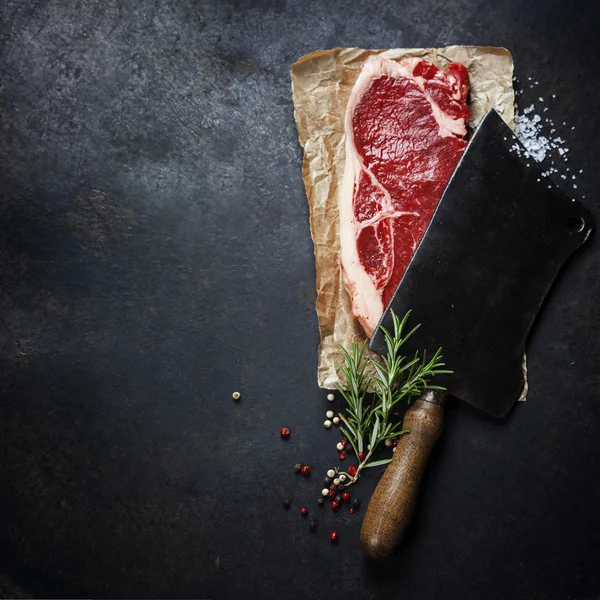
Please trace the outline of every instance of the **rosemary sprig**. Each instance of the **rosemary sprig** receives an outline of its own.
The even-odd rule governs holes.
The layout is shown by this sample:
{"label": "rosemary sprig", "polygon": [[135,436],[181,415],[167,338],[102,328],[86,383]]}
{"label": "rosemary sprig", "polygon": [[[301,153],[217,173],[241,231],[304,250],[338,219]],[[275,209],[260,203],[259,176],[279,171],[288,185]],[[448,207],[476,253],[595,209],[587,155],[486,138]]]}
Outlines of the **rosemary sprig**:
{"label": "rosemary sprig", "polygon": [[337,386],[346,403],[346,409],[340,429],[352,446],[357,455],[367,449],[365,459],[359,463],[356,474],[352,476],[346,473],[350,484],[357,481],[361,469],[388,464],[392,458],[370,461],[372,455],[383,442],[408,432],[401,429],[401,424],[391,420],[393,408],[403,399],[409,403],[428,389],[446,389],[429,382],[437,374],[449,374],[453,372],[443,368],[441,348],[436,351],[430,360],[416,352],[411,361],[401,353],[403,345],[419,329],[420,324],[406,332],[410,311],[401,319],[391,310],[394,329],[392,334],[382,327],[386,342],[387,352],[380,362],[366,355],[366,341],[360,346],[353,342],[350,352],[343,348],[344,364],[339,367],[345,379],[345,385]]}

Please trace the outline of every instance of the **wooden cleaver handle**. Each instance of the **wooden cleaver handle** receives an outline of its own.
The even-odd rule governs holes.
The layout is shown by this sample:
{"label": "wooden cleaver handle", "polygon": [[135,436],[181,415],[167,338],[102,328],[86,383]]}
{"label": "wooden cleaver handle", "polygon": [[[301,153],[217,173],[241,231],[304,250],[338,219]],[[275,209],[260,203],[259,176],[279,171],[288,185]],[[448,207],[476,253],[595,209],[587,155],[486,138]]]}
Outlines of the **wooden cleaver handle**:
{"label": "wooden cleaver handle", "polygon": [[417,498],[423,474],[432,449],[443,429],[446,393],[438,391],[429,391],[424,393],[405,414],[402,428],[410,431],[400,437],[392,462],[388,466],[377,487],[369,504],[361,529],[361,544],[363,552],[367,557],[375,559],[385,557],[393,553],[400,542],[409,524],[416,506]]}

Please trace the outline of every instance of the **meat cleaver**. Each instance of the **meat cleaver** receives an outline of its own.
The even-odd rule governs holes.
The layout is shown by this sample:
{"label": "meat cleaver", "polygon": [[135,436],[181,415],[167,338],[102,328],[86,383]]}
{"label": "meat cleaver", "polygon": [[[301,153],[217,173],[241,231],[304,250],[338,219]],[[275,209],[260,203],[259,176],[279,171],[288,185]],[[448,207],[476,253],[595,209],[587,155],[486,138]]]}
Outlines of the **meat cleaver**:
{"label": "meat cleaver", "polygon": [[443,430],[445,399],[453,396],[495,417],[504,417],[519,398],[525,385],[523,361],[528,333],[543,301],[564,263],[588,238],[592,230],[592,216],[580,203],[570,199],[548,179],[498,114],[492,109],[485,116],[476,130],[447,186],[430,224],[370,342],[370,349],[382,355],[386,348],[382,327],[393,332],[391,309],[401,318],[408,310],[421,327],[402,349],[409,357],[417,350],[425,350],[430,356],[441,346],[445,364],[454,374],[436,377],[435,383],[446,388],[446,392],[428,391],[406,412],[402,426],[410,431],[401,437],[392,461],[387,468],[372,497],[362,525],[361,544],[364,554],[373,559],[392,554],[401,540],[413,514],[424,469],[433,446]]}

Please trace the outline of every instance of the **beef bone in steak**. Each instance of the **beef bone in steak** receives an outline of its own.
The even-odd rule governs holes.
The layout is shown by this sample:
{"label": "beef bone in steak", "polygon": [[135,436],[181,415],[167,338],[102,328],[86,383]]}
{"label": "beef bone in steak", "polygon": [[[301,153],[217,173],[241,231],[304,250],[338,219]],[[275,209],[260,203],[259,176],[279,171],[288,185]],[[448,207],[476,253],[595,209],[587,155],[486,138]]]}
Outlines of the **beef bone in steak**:
{"label": "beef bone in steak", "polygon": [[351,298],[353,312],[370,338],[403,275],[431,219],[445,187],[465,148],[466,122],[470,113],[466,101],[469,83],[467,69],[460,63],[451,63],[446,72],[419,58],[410,58],[397,62],[386,59],[377,59],[367,62],[362,69],[350,96],[345,116],[346,154],[344,176],[339,198],[341,263],[344,285]]}

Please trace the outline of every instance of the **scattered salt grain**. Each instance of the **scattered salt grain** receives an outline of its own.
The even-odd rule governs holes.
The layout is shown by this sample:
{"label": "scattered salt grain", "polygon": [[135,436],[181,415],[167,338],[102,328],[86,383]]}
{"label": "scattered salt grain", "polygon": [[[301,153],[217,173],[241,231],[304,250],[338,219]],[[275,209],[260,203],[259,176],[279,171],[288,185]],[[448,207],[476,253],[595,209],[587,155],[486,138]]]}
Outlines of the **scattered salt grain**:
{"label": "scattered salt grain", "polygon": [[[564,139],[557,134],[556,126],[553,120],[547,117],[549,108],[545,99],[540,96],[536,102],[545,103],[543,107],[538,105],[539,108],[533,103],[519,111],[515,105],[515,133],[521,144],[516,143],[511,146],[510,151],[516,153],[519,157],[532,158],[539,163],[544,163],[544,171],[542,177],[556,176],[565,181],[570,180],[573,189],[577,189],[577,185],[572,182],[576,179],[575,175],[569,176],[569,171],[567,154],[569,150]],[[530,88],[539,85],[539,81],[533,81],[529,76]],[[515,96],[521,96],[524,90],[516,90]],[[569,131],[575,131],[576,127],[572,126]],[[567,123],[563,120],[562,125],[566,127]],[[552,94],[552,98],[556,99],[556,94]],[[583,169],[579,169],[579,174],[583,173]]]}

